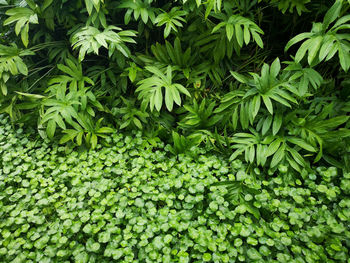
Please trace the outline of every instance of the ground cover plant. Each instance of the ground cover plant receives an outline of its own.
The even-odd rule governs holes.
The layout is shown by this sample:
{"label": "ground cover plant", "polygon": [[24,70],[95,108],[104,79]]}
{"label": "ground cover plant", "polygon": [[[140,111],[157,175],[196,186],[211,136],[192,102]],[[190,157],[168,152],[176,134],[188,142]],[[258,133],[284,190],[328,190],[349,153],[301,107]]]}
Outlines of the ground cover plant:
{"label": "ground cover plant", "polygon": [[1,116],[0,141],[0,153],[2,157],[0,164],[0,262],[205,262],[349,262],[350,236],[349,226],[350,214],[350,174],[341,172],[334,167],[319,167],[299,175],[297,181],[292,173],[285,171],[282,166],[272,174],[264,175],[257,169],[249,171],[246,164],[238,160],[231,163],[224,158],[207,152],[204,148],[193,147],[190,154],[172,155],[169,146],[160,141],[151,143],[141,137],[140,132],[129,137],[114,132],[109,138],[112,147],[103,147],[98,144],[95,150],[65,152],[66,148],[56,144],[50,145],[38,140],[30,140],[23,130],[13,130],[7,119]]}

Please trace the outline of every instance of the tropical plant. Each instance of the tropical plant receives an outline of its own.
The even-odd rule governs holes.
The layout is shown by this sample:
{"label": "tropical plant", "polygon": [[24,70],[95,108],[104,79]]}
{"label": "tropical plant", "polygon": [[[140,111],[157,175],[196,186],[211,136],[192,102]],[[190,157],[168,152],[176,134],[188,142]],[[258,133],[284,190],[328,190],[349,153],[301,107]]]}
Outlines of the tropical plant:
{"label": "tropical plant", "polygon": [[19,73],[24,75],[28,75],[28,69],[26,65],[21,57],[31,55],[35,53],[29,50],[23,50],[19,49],[14,43],[10,46],[0,45],[0,87],[2,95],[6,96],[8,92],[6,82],[10,79],[10,75],[16,76]]}
{"label": "tropical plant", "polygon": [[[135,43],[135,41],[131,38],[136,36],[135,31],[123,31],[119,28],[115,26],[108,26],[102,33],[96,28],[91,26],[87,26],[80,29],[72,35],[72,39],[71,39],[73,50],[79,48],[79,60],[82,61],[86,54],[93,52],[98,55],[100,46],[102,46],[109,50],[108,51],[109,57],[113,54],[115,50],[117,50],[127,57],[130,56],[130,52],[124,43]],[[121,31],[121,32],[116,33],[114,30]]]}
{"label": "tropical plant", "polygon": [[0,262],[217,262],[349,262],[350,236],[349,229],[350,213],[350,83],[349,79],[350,57],[350,0],[296,0],[180,0],[166,1],[144,0],[77,0],[0,0]]}
{"label": "tropical plant", "polygon": [[171,31],[178,32],[177,27],[183,27],[183,24],[180,22],[186,22],[186,20],[181,16],[185,16],[187,13],[186,11],[180,10],[176,7],[175,7],[170,10],[170,12],[165,12],[161,14],[160,14],[156,17],[154,22],[159,26],[165,25],[164,32],[164,38],[167,38],[171,32]]}
{"label": "tropical plant", "polygon": [[[166,75],[157,68],[152,66],[147,66],[146,68],[149,72],[153,73],[153,76],[142,80],[138,83],[139,87],[135,91],[139,92],[138,99],[142,98],[143,102],[147,105],[149,105],[151,112],[155,107],[157,111],[161,111],[164,99],[166,107],[171,112],[173,108],[174,102],[181,107],[181,100],[180,93],[184,94],[190,97],[191,96],[187,89],[182,85],[177,83],[173,83],[173,73],[172,68],[169,64],[166,71]],[[165,94],[163,99],[163,87],[165,90]]]}
{"label": "tropical plant", "polygon": [[[342,0],[336,0],[334,4],[325,15],[322,23],[313,23],[312,29],[310,33],[301,33],[290,40],[284,49],[287,50],[293,45],[306,39],[298,50],[295,56],[296,62],[300,62],[306,55],[308,52],[307,59],[309,65],[318,63],[322,61],[327,61],[333,58],[337,52],[342,70],[347,71],[350,67],[350,51],[349,32],[350,24],[348,23],[350,20],[350,15],[341,16],[342,4]],[[335,22],[333,26],[330,27],[333,22]]]}
{"label": "tropical plant", "polygon": [[[29,43],[29,39],[28,35],[29,29],[29,25],[30,23],[34,24],[38,24],[38,17],[34,10],[30,9],[31,8],[20,7],[16,7],[10,9],[6,11],[6,15],[11,16],[4,21],[4,25],[8,25],[13,23],[16,22],[15,29],[16,36],[17,35],[21,34],[21,38],[23,43],[25,47],[27,47]],[[29,7],[33,7],[34,2],[33,4]]]}
{"label": "tropical plant", "polygon": [[199,106],[196,100],[193,101],[193,106],[191,105],[184,105],[184,109],[189,113],[186,113],[179,123],[179,126],[185,129],[192,129],[196,128],[199,129],[203,129],[214,126],[214,125],[218,123],[222,117],[222,116],[213,114],[213,110],[215,106],[215,101],[211,102],[208,106],[206,99],[203,99]]}
{"label": "tropical plant", "polygon": [[200,145],[222,153],[233,161],[244,160],[252,167],[271,169],[286,165],[300,172],[316,162],[320,165],[326,163],[348,170],[349,166],[346,156],[349,145],[349,132],[347,102],[349,96],[346,72],[350,66],[348,33],[349,29],[349,1],[337,0],[333,2],[317,0],[259,0],[209,1],[189,0],[161,2],[152,0],[104,1],[99,0],[71,1],[48,0],[43,2],[10,0],[1,2],[0,16],[4,17],[0,26],[0,83],[1,89],[0,112],[7,112],[18,125],[35,126],[41,137],[70,144],[95,146],[97,137],[99,142],[108,141],[108,133],[96,132],[103,127],[130,131],[140,128],[148,137],[157,136],[173,145],[173,153],[185,152],[194,145]]}

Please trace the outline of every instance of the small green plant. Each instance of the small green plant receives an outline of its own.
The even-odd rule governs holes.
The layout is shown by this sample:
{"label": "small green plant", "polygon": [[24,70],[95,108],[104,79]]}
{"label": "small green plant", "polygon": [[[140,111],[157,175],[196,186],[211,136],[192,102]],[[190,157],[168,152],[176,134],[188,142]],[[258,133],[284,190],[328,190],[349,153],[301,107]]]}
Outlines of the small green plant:
{"label": "small green plant", "polygon": [[[153,140],[153,146],[138,133],[126,136],[112,131],[106,140],[112,146],[106,147],[97,142],[95,150],[75,152],[70,148],[31,139],[23,129],[14,130],[9,123],[9,119],[0,115],[0,222],[0,262],[21,262],[30,260],[34,262],[109,262],[113,261],[128,262],[229,262],[233,260],[242,262],[271,261],[285,262],[292,261],[301,262],[306,259],[310,262],[345,262],[349,260],[350,181],[350,173],[342,173],[335,167],[317,167],[296,172],[287,165],[280,165],[273,170],[266,171],[245,164],[239,160],[229,162],[220,156],[208,152],[203,148],[192,146],[190,151],[175,156],[168,150],[182,150],[184,140],[191,140],[173,132],[175,147],[166,146],[159,140]],[[96,131],[102,134],[110,131],[103,128]]]}

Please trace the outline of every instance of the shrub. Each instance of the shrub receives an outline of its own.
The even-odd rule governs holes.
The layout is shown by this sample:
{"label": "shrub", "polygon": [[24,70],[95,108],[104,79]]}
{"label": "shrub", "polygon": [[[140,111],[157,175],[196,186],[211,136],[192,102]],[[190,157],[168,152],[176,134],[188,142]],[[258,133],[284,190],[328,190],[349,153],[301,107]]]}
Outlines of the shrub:
{"label": "shrub", "polygon": [[207,152],[202,148],[193,147],[190,154],[171,155],[169,145],[165,146],[161,141],[143,139],[139,133],[127,137],[114,132],[109,139],[110,147],[96,146],[96,150],[84,151],[72,151],[65,147],[30,139],[22,129],[13,130],[7,119],[1,116],[0,121],[0,220],[0,262],[171,262],[349,262],[350,236],[349,228],[350,216],[350,173],[341,174],[335,167],[321,167],[296,173],[282,165],[274,171],[251,169],[244,163],[238,160],[229,163],[223,158]]}
{"label": "shrub", "polygon": [[299,172],[313,162],[327,163],[350,172],[349,136],[349,71],[350,66],[349,17],[350,2],[346,0],[327,1],[321,0],[230,0],[177,0],[173,1],[145,0],[104,1],[100,0],[0,0],[0,113],[7,113],[13,122],[35,127],[42,138],[48,138],[64,144],[85,145],[94,148],[99,140],[106,139],[113,130],[141,130],[146,134],[157,136],[173,144],[174,152],[183,152],[193,145],[211,144],[214,149],[227,152],[232,160],[244,160],[258,167],[287,165]]}

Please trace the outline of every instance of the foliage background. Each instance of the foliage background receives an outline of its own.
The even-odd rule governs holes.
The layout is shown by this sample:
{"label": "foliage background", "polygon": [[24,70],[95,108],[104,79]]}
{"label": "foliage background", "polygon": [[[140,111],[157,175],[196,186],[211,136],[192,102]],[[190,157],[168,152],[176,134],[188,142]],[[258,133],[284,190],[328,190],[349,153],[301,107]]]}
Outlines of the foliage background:
{"label": "foliage background", "polygon": [[107,262],[112,259],[124,262],[316,262],[349,262],[349,246],[350,97],[350,0],[300,0],[180,0],[176,1],[130,0],[121,1],[101,0],[0,0],[0,112],[9,116],[0,115],[0,235],[0,260],[6,262]]}
{"label": "foliage background", "polygon": [[145,136],[162,138],[165,142],[173,142],[173,153],[183,152],[193,145],[203,145],[228,154],[231,159],[244,159],[255,167],[264,167],[266,163],[272,168],[283,163],[300,172],[312,162],[324,162],[349,171],[349,70],[350,65],[349,20],[349,1],[292,0],[274,1],[221,0],[155,1],[150,0],[104,1],[100,0],[70,1],[59,0],[33,1],[1,0],[1,37],[0,57],[1,112],[8,112],[13,122],[36,126],[41,137],[50,139],[57,138],[62,143],[71,143],[95,148],[99,139],[107,138],[114,128],[127,130],[142,129]]}

